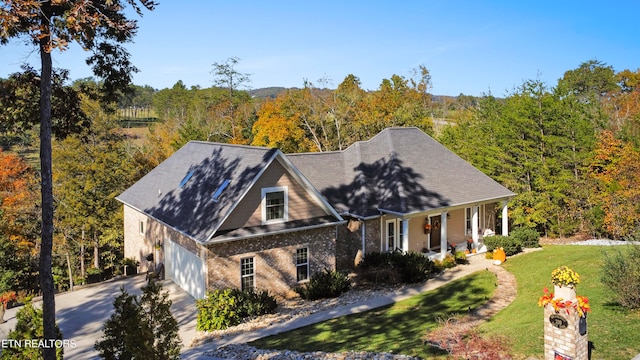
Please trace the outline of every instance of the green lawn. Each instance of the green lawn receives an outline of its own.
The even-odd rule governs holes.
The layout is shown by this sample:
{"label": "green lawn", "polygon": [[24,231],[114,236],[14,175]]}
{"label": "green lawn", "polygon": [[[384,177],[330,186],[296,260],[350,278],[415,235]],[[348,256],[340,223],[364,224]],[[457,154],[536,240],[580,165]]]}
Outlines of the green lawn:
{"label": "green lawn", "polygon": [[[553,288],[550,279],[552,270],[564,264],[581,274],[581,282],[577,288],[578,295],[589,296],[592,310],[588,317],[589,340],[593,342],[593,359],[630,359],[640,352],[640,311],[629,312],[611,302],[608,290],[600,283],[599,276],[604,251],[624,250],[620,247],[574,246],[546,246],[543,250],[510,258],[503,266],[517,277],[518,293],[515,302],[480,327],[487,336],[496,335],[507,336],[511,341],[512,349],[516,356],[524,358],[528,356],[543,358],[543,309],[536,305],[544,287]],[[426,331],[437,326],[437,319],[452,313],[464,313],[470,306],[474,308],[484,303],[495,289],[495,276],[491,273],[482,271],[446,285],[439,289],[422,294],[389,307],[337,319],[259,340],[250,344],[259,348],[286,349],[306,352],[311,351],[342,352],[352,350],[357,351],[390,352],[423,357],[432,357],[430,350],[423,345],[422,338]]]}
{"label": "green lawn", "polygon": [[595,347],[592,354],[592,359],[630,359],[640,352],[640,312],[629,312],[611,302],[608,289],[600,282],[599,271],[603,263],[603,252],[608,251],[625,250],[619,247],[573,246],[546,246],[543,250],[511,258],[503,266],[517,277],[518,293],[516,300],[508,307],[499,313],[490,321],[482,325],[481,329],[487,333],[507,336],[512,339],[514,352],[528,356],[543,357],[543,309],[537,306],[537,300],[542,294],[542,289],[546,286],[552,291],[551,270],[566,264],[581,275],[581,282],[577,287],[577,293],[588,297],[593,311],[588,316],[589,339]]}
{"label": "green lawn", "polygon": [[423,338],[427,330],[437,327],[439,319],[455,313],[466,313],[470,307],[474,309],[483,304],[490,298],[496,286],[496,279],[494,274],[488,271],[481,271],[448,284],[436,290],[424,293],[390,306],[363,313],[348,316],[313,325],[275,336],[264,338],[250,344],[259,348],[298,350],[304,352],[319,351],[332,352],[357,351],[390,352],[423,357],[431,357],[431,349],[423,345]]}

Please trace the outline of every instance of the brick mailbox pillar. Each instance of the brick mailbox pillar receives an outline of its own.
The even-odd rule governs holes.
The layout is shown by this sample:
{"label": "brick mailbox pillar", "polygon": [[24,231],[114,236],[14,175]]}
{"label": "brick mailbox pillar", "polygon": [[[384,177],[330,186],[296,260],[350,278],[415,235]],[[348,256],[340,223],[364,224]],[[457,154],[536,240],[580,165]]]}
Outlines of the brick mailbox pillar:
{"label": "brick mailbox pillar", "polygon": [[544,356],[545,360],[589,360],[588,347],[588,338],[586,322],[586,311],[589,311],[588,300],[584,297],[580,297],[576,295],[576,291],[574,286],[560,286],[554,285],[554,294],[548,294],[545,288],[545,296],[541,297],[540,305],[544,305]]}

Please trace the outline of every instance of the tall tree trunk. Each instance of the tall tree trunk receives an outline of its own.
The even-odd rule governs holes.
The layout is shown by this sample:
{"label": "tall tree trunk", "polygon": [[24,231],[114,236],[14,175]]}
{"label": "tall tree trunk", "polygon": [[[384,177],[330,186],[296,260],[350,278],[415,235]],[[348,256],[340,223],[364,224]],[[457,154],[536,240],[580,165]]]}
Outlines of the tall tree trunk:
{"label": "tall tree trunk", "polygon": [[[41,61],[40,106],[40,150],[41,172],[42,219],[41,232],[42,237],[39,264],[40,278],[43,306],[43,338],[51,341],[55,340],[55,309],[54,286],[52,271],[53,214],[52,171],[52,156],[51,139],[52,135],[51,112],[52,77],[52,60],[49,48],[49,37],[43,37],[39,42]],[[45,347],[43,353],[45,360],[54,360],[56,356],[56,347]],[[48,18],[42,18],[43,25],[48,27]]]}
{"label": "tall tree trunk", "polygon": [[85,233],[83,229],[82,231],[82,239],[80,249],[80,256],[81,278],[85,278],[86,271],[85,264]]}
{"label": "tall tree trunk", "polygon": [[69,288],[72,292],[74,285],[73,280],[73,276],[71,263],[70,256],[70,255],[68,251],[66,253],[67,267],[69,279]]}
{"label": "tall tree trunk", "polygon": [[99,242],[96,234],[94,231],[93,235],[94,239],[93,240],[94,249],[93,256],[93,262],[94,268],[98,269],[100,268],[99,259]]}

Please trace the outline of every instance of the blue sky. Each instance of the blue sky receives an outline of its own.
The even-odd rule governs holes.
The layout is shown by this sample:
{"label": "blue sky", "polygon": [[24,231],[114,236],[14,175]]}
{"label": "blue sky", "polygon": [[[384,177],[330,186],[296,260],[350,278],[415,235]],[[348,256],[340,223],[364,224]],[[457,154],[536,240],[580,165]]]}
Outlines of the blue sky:
{"label": "blue sky", "polygon": [[[640,69],[640,29],[637,18],[640,13],[640,1],[598,1],[376,1],[228,1],[160,0],[158,8],[138,19],[140,28],[134,42],[127,45],[133,61],[140,70],[134,77],[134,83],[160,89],[171,86],[181,79],[187,86],[209,87],[213,85],[212,63],[221,63],[230,57],[241,58],[237,71],[250,74],[251,89],[272,86],[301,87],[305,79],[315,84],[322,78],[330,79],[330,87],[335,88],[349,73],[357,76],[365,89],[376,90],[382,80],[395,74],[409,77],[412,70],[423,64],[431,71],[433,86],[431,93],[442,95],[481,95],[489,92],[497,96],[504,96],[528,79],[539,79],[553,87],[565,71],[577,68],[583,62],[594,58],[612,66],[616,71]],[[38,66],[38,56],[34,49],[14,40],[11,44],[0,48],[0,78],[19,70],[20,63],[27,61]],[[54,53],[54,66],[69,69],[72,79],[91,76],[90,68],[83,63],[88,54],[74,46],[64,54]]]}

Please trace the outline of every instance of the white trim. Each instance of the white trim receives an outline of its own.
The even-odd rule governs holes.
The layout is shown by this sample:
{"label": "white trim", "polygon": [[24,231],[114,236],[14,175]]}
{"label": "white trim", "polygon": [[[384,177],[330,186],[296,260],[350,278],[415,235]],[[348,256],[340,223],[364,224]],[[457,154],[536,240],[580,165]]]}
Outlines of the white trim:
{"label": "white trim", "polygon": [[[382,247],[383,251],[393,251],[396,249],[400,249],[404,251],[408,251],[408,238],[409,234],[408,223],[408,219],[396,218],[388,219],[384,220],[383,237],[383,245]],[[394,241],[393,248],[389,248],[389,232],[388,230],[389,224],[393,224],[393,239]]]}
{"label": "white trim", "polygon": [[[395,250],[395,247],[397,247],[397,224],[396,219],[389,219],[384,221],[384,230],[383,234],[384,242],[383,246],[384,245],[383,249],[386,251],[391,251]],[[390,249],[389,244],[389,224],[393,225],[393,245]]]}
{"label": "white trim", "polygon": [[508,202],[503,200],[502,204],[503,208],[502,209],[502,235],[504,236],[508,236],[509,232],[508,225]]}
{"label": "white trim", "polygon": [[[288,221],[288,186],[280,186],[276,187],[267,187],[261,189],[261,209],[262,223],[263,225],[276,223],[280,223]],[[284,192],[284,213],[282,218],[273,219],[267,220],[266,196],[270,193],[275,193],[278,192]]]}
{"label": "white trim", "polygon": [[[256,265],[255,256],[245,256],[247,257],[242,257],[240,260],[240,287],[242,291],[254,289],[256,288]],[[243,262],[244,260],[248,260],[250,259],[251,261],[251,268],[252,272],[250,274],[244,275],[243,272]],[[251,289],[245,289],[243,285],[244,283],[244,279],[249,277],[250,277],[252,278],[252,282]]]}
{"label": "white trim", "polygon": [[440,248],[441,259],[445,259],[448,249],[448,244],[447,225],[448,227],[447,220],[447,216],[448,212],[447,211],[443,211],[440,215],[441,217],[440,222],[441,220],[441,230],[440,228],[441,236],[441,250]]}
{"label": "white trim", "polygon": [[[299,283],[308,282],[310,279],[310,249],[308,245],[304,245],[296,248],[296,256],[295,260],[296,274],[296,281]],[[299,250],[303,250],[306,249],[306,262],[298,264],[298,252]],[[306,268],[306,278],[302,280],[298,279],[298,267],[301,266],[305,266]]]}

